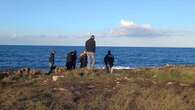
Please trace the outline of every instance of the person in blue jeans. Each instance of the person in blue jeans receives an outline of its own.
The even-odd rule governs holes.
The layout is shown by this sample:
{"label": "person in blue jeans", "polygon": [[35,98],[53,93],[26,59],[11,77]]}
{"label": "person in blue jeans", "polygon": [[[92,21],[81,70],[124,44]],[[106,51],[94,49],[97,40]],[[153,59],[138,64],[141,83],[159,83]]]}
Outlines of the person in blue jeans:
{"label": "person in blue jeans", "polygon": [[91,35],[90,39],[87,40],[85,44],[86,51],[87,57],[87,62],[88,60],[87,64],[87,68],[90,69],[94,68],[95,63],[95,59],[96,45],[95,36],[93,35]]}
{"label": "person in blue jeans", "polygon": [[56,51],[54,50],[52,50],[51,54],[50,52],[49,61],[49,65],[50,69],[48,73],[49,74],[51,74],[56,67],[55,64],[55,57]]}

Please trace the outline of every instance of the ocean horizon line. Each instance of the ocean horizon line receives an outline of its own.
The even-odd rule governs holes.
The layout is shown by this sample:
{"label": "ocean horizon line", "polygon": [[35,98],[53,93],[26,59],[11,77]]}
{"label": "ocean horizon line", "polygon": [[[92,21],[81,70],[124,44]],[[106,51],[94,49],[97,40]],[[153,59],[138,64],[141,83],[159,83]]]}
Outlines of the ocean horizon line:
{"label": "ocean horizon line", "polygon": [[[122,46],[118,45],[118,46],[104,45],[97,45],[97,47],[112,47],[127,48],[190,48],[188,49],[193,48],[195,48],[195,47],[173,47],[169,46],[171,47],[167,46],[168,47],[164,46]],[[49,47],[53,46],[56,47],[84,47],[84,45],[37,45],[31,44],[33,45],[29,44],[9,44],[3,45],[5,44],[0,44],[0,46],[27,46],[42,47]]]}

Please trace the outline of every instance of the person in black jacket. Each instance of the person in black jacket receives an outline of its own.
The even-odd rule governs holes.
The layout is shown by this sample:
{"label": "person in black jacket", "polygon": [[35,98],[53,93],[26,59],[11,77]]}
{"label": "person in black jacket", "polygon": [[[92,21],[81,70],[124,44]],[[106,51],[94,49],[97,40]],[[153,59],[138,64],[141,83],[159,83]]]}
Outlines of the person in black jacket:
{"label": "person in black jacket", "polygon": [[72,69],[76,69],[76,64],[77,56],[77,52],[78,51],[74,50],[72,56]]}
{"label": "person in black jacket", "polygon": [[71,70],[71,67],[72,63],[71,65],[72,60],[71,55],[72,57],[72,52],[69,52],[66,57],[66,68],[67,70]]}
{"label": "person in black jacket", "polygon": [[54,49],[50,54],[49,59],[49,65],[50,69],[48,73],[49,74],[51,74],[56,67],[55,64],[55,53],[56,53]]}
{"label": "person in black jacket", "polygon": [[90,39],[87,40],[85,44],[86,51],[87,55],[87,61],[88,61],[87,65],[88,69],[90,69],[94,67],[95,63],[95,58],[96,46],[95,37],[93,34],[90,38]]}
{"label": "person in black jacket", "polygon": [[104,58],[104,62],[107,70],[108,72],[112,73],[113,69],[112,68],[114,64],[114,56],[112,55],[110,49],[107,54]]}
{"label": "person in black jacket", "polygon": [[85,50],[84,52],[80,54],[80,68],[85,68],[87,65],[87,55]]}
{"label": "person in black jacket", "polygon": [[66,66],[67,70],[71,70],[76,68],[77,52],[76,50],[71,52],[70,51],[67,55],[66,60]]}

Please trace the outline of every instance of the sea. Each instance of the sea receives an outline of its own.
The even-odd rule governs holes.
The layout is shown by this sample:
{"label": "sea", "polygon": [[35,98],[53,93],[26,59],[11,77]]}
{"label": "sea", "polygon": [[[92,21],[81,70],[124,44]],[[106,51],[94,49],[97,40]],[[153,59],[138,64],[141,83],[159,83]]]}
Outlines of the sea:
{"label": "sea", "polygon": [[[195,65],[195,48],[167,48],[147,47],[105,47],[101,46],[96,48],[96,63],[95,67],[98,68],[104,68],[104,57],[109,49],[115,57],[114,68],[117,69],[141,68],[148,68],[159,67],[167,65]],[[28,67],[31,68],[43,70],[47,70],[49,69],[48,64],[48,58],[51,51],[51,50],[55,49],[56,51],[56,66],[63,67],[65,67],[67,53],[76,50],[77,52],[78,59],[77,60],[77,67],[79,67],[79,54],[85,50],[85,48],[81,46],[27,46],[5,45],[1,45],[0,48],[0,70],[6,70],[24,68]]]}

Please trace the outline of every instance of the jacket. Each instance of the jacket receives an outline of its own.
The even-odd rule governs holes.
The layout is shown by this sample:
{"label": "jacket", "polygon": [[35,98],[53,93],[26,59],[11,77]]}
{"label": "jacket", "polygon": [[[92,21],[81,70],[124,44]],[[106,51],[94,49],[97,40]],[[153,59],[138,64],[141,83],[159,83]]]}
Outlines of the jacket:
{"label": "jacket", "polygon": [[87,52],[95,52],[96,50],[96,43],[94,39],[90,39],[86,41],[85,46]]}

